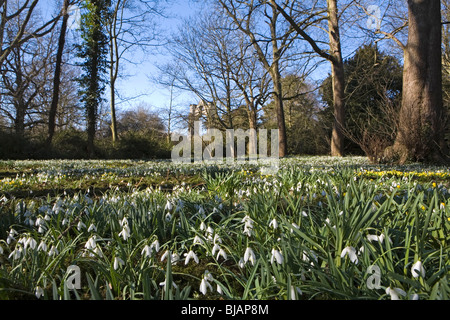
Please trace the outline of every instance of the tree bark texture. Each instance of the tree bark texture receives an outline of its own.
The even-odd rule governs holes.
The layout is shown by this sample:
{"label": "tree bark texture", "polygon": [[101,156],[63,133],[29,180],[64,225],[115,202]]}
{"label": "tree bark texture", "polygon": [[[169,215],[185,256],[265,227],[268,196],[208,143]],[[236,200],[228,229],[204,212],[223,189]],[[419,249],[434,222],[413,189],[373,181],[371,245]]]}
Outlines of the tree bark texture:
{"label": "tree bark texture", "polygon": [[441,40],[442,36],[440,2],[439,0],[408,0],[409,24],[408,42],[405,49],[404,56],[403,86],[402,103],[399,118],[398,134],[394,146],[394,151],[402,164],[407,160],[418,161],[432,161],[448,159],[448,153],[445,148],[444,135],[444,123],[445,113],[442,100],[442,81]]}
{"label": "tree bark texture", "polygon": [[331,156],[344,156],[344,139],[345,117],[345,77],[340,38],[338,15],[337,0],[328,0],[327,3],[329,15],[328,23],[329,27],[329,36],[331,56],[333,91],[334,115],[334,120],[332,132],[331,147]]}

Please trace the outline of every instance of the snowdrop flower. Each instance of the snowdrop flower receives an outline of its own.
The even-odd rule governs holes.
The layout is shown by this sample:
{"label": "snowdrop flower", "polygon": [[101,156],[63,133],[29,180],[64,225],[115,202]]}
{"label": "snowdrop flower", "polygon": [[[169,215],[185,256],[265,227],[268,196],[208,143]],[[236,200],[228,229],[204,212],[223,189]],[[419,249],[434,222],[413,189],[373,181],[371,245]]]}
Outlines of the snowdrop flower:
{"label": "snowdrop flower", "polygon": [[[292,226],[296,229],[300,229],[300,228],[296,223],[292,223]],[[290,230],[292,234],[294,231],[294,229],[292,228]]]}
{"label": "snowdrop flower", "polygon": [[200,286],[200,292],[204,295],[208,294],[207,293],[207,289],[209,288],[212,292],[214,290],[208,281],[212,281],[214,279],[208,270],[206,270],[203,276]]}
{"label": "snowdrop flower", "polygon": [[213,291],[212,287],[207,280],[203,278],[201,281],[200,288],[200,292],[204,295],[208,294],[207,293],[207,292],[208,286],[212,292],[212,289]]}
{"label": "snowdrop flower", "polygon": [[202,221],[200,225],[200,230],[202,231],[206,229],[206,224]]}
{"label": "snowdrop flower", "polygon": [[[311,257],[313,261],[317,263],[318,261],[317,255],[313,252],[311,251],[309,252],[303,251],[302,258],[302,260],[306,262],[310,262],[311,259],[309,258]],[[313,263],[314,262],[311,262],[311,266]]]}
{"label": "snowdrop flower", "polygon": [[[159,283],[160,287],[161,285],[165,291],[166,289],[166,281]],[[176,282],[172,282],[172,287],[176,289],[177,287],[178,286],[174,283]]]}
{"label": "snowdrop flower", "polygon": [[204,243],[202,239],[198,236],[197,235],[194,237],[193,244],[198,244],[203,245]]}
{"label": "snowdrop flower", "polygon": [[[179,257],[178,253],[170,254],[171,264],[174,265],[180,260],[180,255]],[[162,261],[163,261],[169,256],[169,252],[168,250],[162,255],[161,260]]]}
{"label": "snowdrop flower", "polygon": [[93,253],[100,257],[104,257],[103,256],[101,249],[98,247],[96,247],[93,251]]}
{"label": "snowdrop flower", "polygon": [[222,243],[222,240],[218,234],[215,234],[214,237],[213,243],[218,243],[216,242],[221,243]]}
{"label": "snowdrop flower", "polygon": [[152,250],[150,246],[146,245],[145,246],[141,252],[141,255],[145,255],[145,257],[151,257],[152,254]]}
{"label": "snowdrop flower", "polygon": [[48,253],[49,256],[57,255],[59,253],[56,247],[57,246],[52,246]]}
{"label": "snowdrop flower", "polygon": [[250,261],[252,264],[253,265],[255,264],[256,258],[254,251],[249,247],[248,246],[244,254],[244,264],[248,262],[246,261]]}
{"label": "snowdrop flower", "polygon": [[92,223],[91,224],[88,229],[88,232],[96,232],[97,230],[96,226]]}
{"label": "snowdrop flower", "polygon": [[383,242],[381,241],[380,241],[380,237],[382,236],[373,235],[369,234],[368,236],[367,234],[367,240],[368,238],[369,242],[375,241],[379,242],[377,241]]}
{"label": "snowdrop flower", "polygon": [[216,243],[213,247],[212,252],[211,252],[213,256],[215,255],[216,251],[220,250],[220,246],[217,244]]}
{"label": "snowdrop flower", "polygon": [[69,223],[69,220],[66,218],[64,218],[62,222],[63,227],[64,226]]}
{"label": "snowdrop flower", "polygon": [[388,287],[387,289],[386,287],[386,293],[390,295],[391,296],[391,300],[400,300],[400,295],[402,296],[406,296],[406,292],[403,290],[399,288],[392,288]]}
{"label": "snowdrop flower", "polygon": [[273,227],[271,228],[276,229],[278,228],[278,224],[276,220],[277,219],[273,219],[269,224],[269,227]]}
{"label": "snowdrop flower", "polygon": [[290,288],[291,300],[296,300],[296,294],[301,295],[303,294],[300,288],[292,286]]}
{"label": "snowdrop flower", "polygon": [[244,268],[245,264],[243,257],[242,259],[241,257],[238,263],[238,265],[242,270]]}
{"label": "snowdrop flower", "polygon": [[115,257],[113,266],[115,271],[116,270],[119,268],[119,267],[124,265],[124,261],[120,258],[119,257]]}
{"label": "snowdrop flower", "polygon": [[126,217],[125,217],[121,220],[119,220],[119,222],[120,226],[127,225],[128,225],[128,221]]}
{"label": "snowdrop flower", "polygon": [[425,270],[421,262],[422,261],[417,261],[411,268],[412,277],[417,278],[420,276],[425,277]]}
{"label": "snowdrop flower", "polygon": [[188,252],[190,253],[185,254],[185,264],[186,266],[189,262],[191,258],[194,259],[194,260],[198,265],[199,261],[199,260],[196,254],[191,250],[191,251]]}
{"label": "snowdrop flower", "polygon": [[0,254],[1,256],[4,252],[3,248],[2,247],[1,245],[0,248]]}
{"label": "snowdrop flower", "polygon": [[52,210],[54,214],[58,214],[63,211],[62,204],[62,200],[61,202],[60,200],[56,202],[53,207]]}
{"label": "snowdrop flower", "polygon": [[172,218],[172,215],[169,213],[168,212],[165,216],[165,218],[166,222],[170,222]]}
{"label": "snowdrop flower", "polygon": [[217,255],[216,259],[218,260],[220,256],[224,257],[222,258],[226,260],[227,259],[227,255],[225,251],[221,248],[220,248]]}
{"label": "snowdrop flower", "polygon": [[124,224],[123,227],[122,231],[119,234],[120,237],[121,235],[126,242],[127,240],[131,235],[131,231],[128,225],[129,224]]}
{"label": "snowdrop flower", "polygon": [[242,220],[242,222],[251,227],[253,226],[253,221],[247,214]]}
{"label": "snowdrop flower", "polygon": [[34,221],[32,218],[28,217],[27,217],[24,222],[24,224],[29,226],[33,226],[35,222]]}
{"label": "snowdrop flower", "polygon": [[249,226],[244,226],[244,229],[243,234],[249,237],[252,235],[252,228],[248,227]]}
{"label": "snowdrop flower", "polygon": [[159,252],[160,246],[159,242],[156,238],[155,242],[154,240],[150,246],[151,249],[153,250],[153,249],[157,252]]}
{"label": "snowdrop flower", "polygon": [[351,262],[357,264],[358,262],[358,258],[356,253],[356,249],[353,247],[349,246],[345,248],[344,248],[341,253],[341,258],[344,258],[347,254],[349,257]]}
{"label": "snowdrop flower", "polygon": [[38,217],[35,223],[35,226],[39,227],[38,228],[38,232],[41,233],[45,232],[45,227],[44,229],[45,224],[45,220],[40,217]]}
{"label": "snowdrop flower", "polygon": [[80,231],[81,231],[81,230],[86,228],[86,225],[81,221],[79,221],[77,225],[77,230]]}
{"label": "snowdrop flower", "polygon": [[171,211],[173,208],[173,207],[172,203],[168,200],[165,206],[165,210],[167,211]]}
{"label": "snowdrop flower", "polygon": [[11,228],[9,232],[8,231],[7,244],[11,244],[12,241],[15,241],[14,235],[15,237],[18,233],[15,230]]}
{"label": "snowdrop flower", "polygon": [[40,287],[39,286],[35,288],[35,295],[37,299],[41,299],[39,298],[44,295],[44,290]]}
{"label": "snowdrop flower", "polygon": [[201,244],[201,245],[205,243],[203,241],[199,236],[195,236],[193,242],[193,244]]}
{"label": "snowdrop flower", "polygon": [[[379,235],[381,236],[373,235],[367,235],[367,238],[370,242],[375,241],[380,242],[380,243],[384,242],[385,236],[384,234]],[[392,240],[388,237],[389,242],[392,243]]]}
{"label": "snowdrop flower", "polygon": [[161,262],[163,262],[168,256],[169,255],[169,251],[168,250],[166,251],[165,252],[161,257]]}
{"label": "snowdrop flower", "polygon": [[419,295],[415,293],[410,296],[410,300],[419,300]]}
{"label": "snowdrop flower", "polygon": [[222,295],[223,293],[221,286],[218,284],[217,283],[217,288],[216,289],[219,294]]}
{"label": "snowdrop flower", "polygon": [[282,264],[284,260],[284,259],[281,253],[277,250],[273,248],[271,252],[272,253],[271,260],[272,265],[275,259],[278,264]]}
{"label": "snowdrop flower", "polygon": [[12,251],[8,257],[9,259],[13,258],[13,260],[17,260],[20,259],[21,255],[23,250],[22,247],[18,246],[20,247],[14,248],[16,249]]}
{"label": "snowdrop flower", "polygon": [[46,252],[47,250],[47,246],[45,242],[43,241],[41,241],[37,249],[38,251],[42,251]]}
{"label": "snowdrop flower", "polygon": [[88,250],[92,250],[96,248],[96,237],[95,235],[91,237],[90,237],[87,242],[86,241],[85,248]]}
{"label": "snowdrop flower", "polygon": [[248,236],[250,237],[252,233],[253,225],[253,221],[250,217],[246,215],[243,219],[242,222],[244,222],[244,229],[243,233]]}
{"label": "snowdrop flower", "polygon": [[34,250],[36,248],[37,244],[36,239],[35,241],[32,237],[28,237],[24,245],[24,249],[27,249],[25,248],[29,247]]}
{"label": "snowdrop flower", "polygon": [[210,241],[211,240],[213,239],[212,235],[214,234],[214,229],[212,227],[208,226],[208,228],[206,230],[207,237]]}

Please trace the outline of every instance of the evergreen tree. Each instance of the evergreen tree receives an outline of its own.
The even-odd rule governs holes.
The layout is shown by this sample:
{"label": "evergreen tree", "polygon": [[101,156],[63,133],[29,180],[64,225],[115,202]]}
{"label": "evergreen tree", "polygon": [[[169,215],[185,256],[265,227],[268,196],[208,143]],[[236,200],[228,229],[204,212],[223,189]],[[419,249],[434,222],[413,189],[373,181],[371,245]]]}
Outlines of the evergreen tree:
{"label": "evergreen tree", "polygon": [[87,147],[87,152],[91,158],[94,154],[94,140],[96,131],[98,112],[98,108],[103,99],[101,98],[104,91],[106,82],[108,42],[108,38],[106,34],[105,23],[109,14],[110,0],[84,0],[82,4],[84,12],[81,17],[80,29],[82,42],[78,47],[77,57],[81,59],[80,66],[82,67],[83,73],[79,79],[81,100],[85,106],[87,129],[88,138]]}
{"label": "evergreen tree", "polygon": [[[344,62],[346,78],[345,84],[346,108],[347,119],[345,132],[347,140],[346,144],[347,148],[346,152],[350,154],[365,154],[375,161],[379,161],[385,148],[394,142],[396,131],[396,126],[402,90],[402,67],[399,61],[394,57],[380,51],[374,44],[363,46],[357,50],[354,56]],[[331,129],[333,99],[331,75],[323,82],[321,90],[322,98],[329,108],[325,109],[323,118]]]}

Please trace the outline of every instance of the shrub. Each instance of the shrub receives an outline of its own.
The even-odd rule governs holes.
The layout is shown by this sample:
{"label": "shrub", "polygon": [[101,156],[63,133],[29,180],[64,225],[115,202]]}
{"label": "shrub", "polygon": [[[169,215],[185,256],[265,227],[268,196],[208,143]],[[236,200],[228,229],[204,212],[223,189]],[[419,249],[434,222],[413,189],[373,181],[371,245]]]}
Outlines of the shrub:
{"label": "shrub", "polygon": [[56,133],[53,139],[53,145],[52,149],[51,156],[56,158],[75,159],[84,159],[87,155],[87,134],[72,128],[67,130]]}

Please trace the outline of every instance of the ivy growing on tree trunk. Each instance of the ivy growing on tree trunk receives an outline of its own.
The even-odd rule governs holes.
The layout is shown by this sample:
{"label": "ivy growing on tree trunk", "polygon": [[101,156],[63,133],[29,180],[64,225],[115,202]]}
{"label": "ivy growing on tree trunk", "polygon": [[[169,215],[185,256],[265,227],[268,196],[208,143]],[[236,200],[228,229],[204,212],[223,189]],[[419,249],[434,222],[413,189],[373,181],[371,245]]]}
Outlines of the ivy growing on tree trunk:
{"label": "ivy growing on tree trunk", "polygon": [[81,102],[84,103],[86,115],[87,135],[88,135],[87,148],[88,154],[91,158],[94,154],[94,143],[98,114],[98,108],[103,99],[102,96],[105,88],[107,68],[108,39],[105,24],[109,15],[110,0],[86,0],[82,2],[83,12],[81,16],[80,30],[81,36],[81,43],[77,47],[77,56],[82,61],[78,64],[81,66],[83,73],[78,79],[80,87]]}

